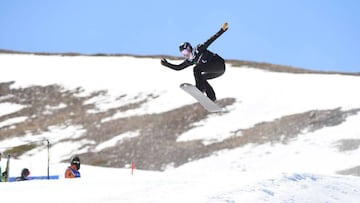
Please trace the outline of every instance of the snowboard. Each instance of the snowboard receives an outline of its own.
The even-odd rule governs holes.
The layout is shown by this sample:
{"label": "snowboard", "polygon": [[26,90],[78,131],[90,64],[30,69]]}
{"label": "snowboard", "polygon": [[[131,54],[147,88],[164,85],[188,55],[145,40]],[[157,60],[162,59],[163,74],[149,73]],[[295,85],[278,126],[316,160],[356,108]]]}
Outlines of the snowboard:
{"label": "snowboard", "polygon": [[222,112],[223,110],[219,105],[214,102],[205,95],[195,86],[191,84],[187,83],[184,83],[180,85],[181,90],[182,89],[189,94],[194,98],[209,112],[214,113],[218,112]]}

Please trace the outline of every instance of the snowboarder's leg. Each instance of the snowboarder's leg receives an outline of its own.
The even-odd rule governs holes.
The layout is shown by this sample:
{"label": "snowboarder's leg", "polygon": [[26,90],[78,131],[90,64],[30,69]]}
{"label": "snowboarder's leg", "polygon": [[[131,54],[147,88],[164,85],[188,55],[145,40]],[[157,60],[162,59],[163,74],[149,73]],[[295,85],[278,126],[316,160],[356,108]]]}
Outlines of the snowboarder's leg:
{"label": "snowboarder's leg", "polygon": [[205,80],[205,89],[207,97],[208,97],[213,101],[217,100],[216,99],[216,96],[214,91],[211,85]]}
{"label": "snowboarder's leg", "polygon": [[206,64],[194,66],[194,78],[195,76],[196,87],[202,92],[206,92],[206,95],[213,101],[217,100],[216,99],[215,92],[211,85],[207,82],[207,80],[219,77],[220,76],[225,72],[225,66],[224,62],[222,58],[218,58],[216,61],[216,59]]}
{"label": "snowboarder's leg", "polygon": [[194,75],[196,86],[201,92],[205,92],[206,88],[206,81],[203,76],[203,71],[202,66],[195,66],[193,70],[194,74]]}
{"label": "snowboarder's leg", "polygon": [[194,74],[196,85],[197,88],[202,92],[206,92],[206,95],[213,101],[217,100],[216,99],[215,93],[211,85],[207,82],[206,78],[209,77],[215,77],[219,74],[215,73],[206,73],[202,72],[202,68],[200,67],[195,67],[194,70]]}
{"label": "snowboarder's leg", "polygon": [[214,57],[214,59],[210,62],[207,63],[203,69],[202,67],[203,76],[205,80],[213,79],[218,77],[224,74],[225,70],[225,64],[223,59],[219,57]]}

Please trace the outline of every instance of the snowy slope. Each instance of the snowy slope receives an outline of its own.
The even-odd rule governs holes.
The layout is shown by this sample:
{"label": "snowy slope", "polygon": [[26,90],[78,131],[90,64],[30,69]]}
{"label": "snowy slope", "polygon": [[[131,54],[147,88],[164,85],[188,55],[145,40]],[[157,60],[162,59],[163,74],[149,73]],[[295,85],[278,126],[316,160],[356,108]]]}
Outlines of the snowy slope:
{"label": "snowy slope", "polygon": [[[108,169],[88,168],[82,175],[92,175],[91,178],[82,177],[81,179],[73,180],[65,180],[35,181],[8,183],[2,183],[0,186],[2,193],[2,199],[6,199],[6,202],[65,202],[69,201],[84,202],[132,202],[136,203],[151,202],[207,202],[211,203],[240,202],[342,202],[357,203],[360,197],[359,190],[360,178],[337,176],[332,176],[308,174],[281,174],[274,176],[268,176],[268,179],[258,180],[255,175],[250,176],[246,174],[231,177],[211,176],[199,177],[190,179],[179,174],[175,174],[151,172],[144,172],[140,171],[133,176],[121,169]],[[95,175],[100,173],[105,175],[100,177]]]}
{"label": "snowy slope", "polygon": [[[81,202],[267,202],[357,202],[360,198],[360,178],[355,176],[340,176],[335,172],[359,165],[360,150],[358,146],[351,150],[340,151],[341,139],[360,141],[360,131],[358,127],[360,116],[356,114],[347,118],[342,124],[311,132],[304,131],[302,136],[295,138],[288,143],[249,144],[243,147],[230,150],[222,150],[210,157],[188,163],[177,168],[171,166],[164,172],[141,171],[137,169],[132,176],[130,169],[111,169],[83,165],[81,169],[82,178],[78,180],[36,181],[16,183],[0,183],[0,190],[7,202],[20,202],[29,201],[46,202],[48,198],[40,199],[33,194],[49,194],[52,202],[76,201]],[[86,95],[98,90],[107,90],[109,94],[92,98],[88,103],[96,103],[98,112],[122,105],[115,100],[126,91],[128,100],[154,93],[160,96],[145,103],[140,108],[109,117],[104,122],[121,117],[165,112],[195,102],[178,87],[183,82],[193,83],[191,68],[178,72],[162,67],[158,59],[126,57],[90,57],[84,56],[74,57],[0,54],[0,61],[3,72],[0,76],[0,82],[16,81],[11,87],[27,87],[33,85],[59,84],[66,89],[75,89],[80,87],[84,90],[81,94]],[[312,74],[275,73],[246,67],[239,68],[228,66],[226,75],[210,82],[214,86],[218,98],[236,98],[235,104],[228,107],[229,113],[222,115],[211,115],[194,126],[199,126],[180,135],[177,141],[200,140],[204,143],[216,143],[234,135],[233,131],[249,128],[259,123],[273,120],[284,116],[313,110],[334,109],[339,108],[347,110],[360,108],[360,97],[356,92],[356,87],[360,87],[360,78],[355,76]],[[81,137],[84,131],[83,126],[54,126],[47,132],[8,139],[0,142],[0,149],[21,144],[33,139],[47,138],[53,142]],[[85,139],[77,142],[63,142],[53,145],[51,151],[51,173],[62,175],[67,164],[59,163],[74,153],[81,153],[78,149],[89,143]],[[11,175],[15,177],[24,165],[28,167],[33,175],[45,174],[44,152],[37,151],[22,156],[19,160],[13,160]],[[139,132],[128,133],[100,143],[95,150],[100,150],[121,141],[125,136],[127,140],[137,136]],[[5,115],[22,110],[22,105],[8,103],[0,103],[0,115]],[[20,117],[1,122],[0,126],[9,126],[23,121],[27,118]],[[7,98],[12,95],[0,95],[0,102]],[[47,108],[64,108],[60,105]],[[22,196],[17,195],[19,190],[23,191]],[[0,166],[5,167],[4,158]]]}

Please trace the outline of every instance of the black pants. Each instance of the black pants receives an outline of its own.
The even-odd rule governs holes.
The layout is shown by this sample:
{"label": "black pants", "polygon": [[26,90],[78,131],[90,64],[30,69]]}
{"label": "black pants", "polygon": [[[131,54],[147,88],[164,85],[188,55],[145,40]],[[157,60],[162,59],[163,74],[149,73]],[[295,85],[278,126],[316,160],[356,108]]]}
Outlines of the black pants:
{"label": "black pants", "polygon": [[195,66],[193,70],[196,84],[196,86],[200,91],[205,92],[206,92],[206,94],[211,100],[215,101],[216,97],[215,92],[211,85],[207,82],[207,80],[219,77],[220,76],[225,72],[225,63],[224,59],[217,55],[215,55],[212,59],[212,60],[204,64],[199,64]]}

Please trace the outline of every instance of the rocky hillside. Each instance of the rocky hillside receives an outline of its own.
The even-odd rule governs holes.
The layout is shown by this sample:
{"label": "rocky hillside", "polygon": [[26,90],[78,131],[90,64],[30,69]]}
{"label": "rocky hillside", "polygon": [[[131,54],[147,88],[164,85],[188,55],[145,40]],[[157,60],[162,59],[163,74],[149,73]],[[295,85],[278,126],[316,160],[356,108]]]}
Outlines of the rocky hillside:
{"label": "rocky hillside", "polygon": [[[220,118],[232,112],[230,111],[219,114],[209,114],[197,103],[187,104],[164,112],[133,115],[109,119],[116,115],[141,108],[147,103],[161,97],[160,93],[150,93],[146,95],[130,96],[126,91],[117,96],[116,100],[121,105],[105,110],[99,111],[96,98],[110,96],[109,92],[105,89],[84,94],[85,90],[81,87],[70,89],[59,84],[36,85],[36,78],[33,85],[25,87],[16,86],[17,81],[0,81],[0,105],[10,104],[22,106],[19,110],[8,113],[0,113],[0,142],[12,138],[28,135],[36,136],[48,132],[55,126],[61,126],[65,128],[71,126],[81,126],[82,131],[81,135],[71,138],[58,139],[53,145],[71,141],[79,143],[86,141],[77,148],[84,164],[113,167],[127,167],[130,160],[136,160],[136,167],[140,169],[161,171],[170,166],[176,167],[191,161],[201,159],[215,154],[219,151],[238,148],[251,144],[256,145],[281,143],[285,145],[306,132],[314,132],[328,127],[342,125],[349,117],[359,114],[360,108],[345,108],[338,107],[322,109],[310,109],[306,111],[282,116],[266,121],[260,121],[246,128],[242,128],[238,119],[239,127],[230,131],[224,140],[207,143],[198,140],[178,141],[180,136],[190,130],[198,127],[198,123],[215,116]],[[288,73],[315,73],[289,67],[240,61],[228,61],[237,68],[248,67],[262,68],[271,71],[275,70]],[[337,150],[345,152],[360,149],[360,138],[358,139],[340,139],[336,146]],[[24,146],[9,146],[9,148],[2,149],[4,153],[12,153],[16,159],[32,149]],[[114,145],[100,149],[96,148],[102,143],[129,132],[135,133],[137,135],[119,141]],[[240,101],[239,97],[224,97],[217,101],[222,107],[229,108]],[[338,173],[359,175],[359,167],[345,169]],[[17,122],[7,122],[18,118],[27,118]],[[225,118],[220,122],[229,122]]]}

